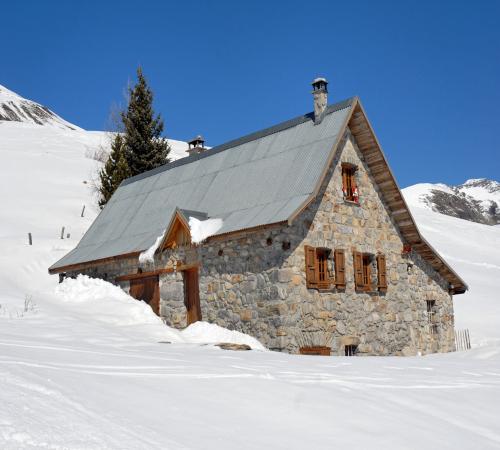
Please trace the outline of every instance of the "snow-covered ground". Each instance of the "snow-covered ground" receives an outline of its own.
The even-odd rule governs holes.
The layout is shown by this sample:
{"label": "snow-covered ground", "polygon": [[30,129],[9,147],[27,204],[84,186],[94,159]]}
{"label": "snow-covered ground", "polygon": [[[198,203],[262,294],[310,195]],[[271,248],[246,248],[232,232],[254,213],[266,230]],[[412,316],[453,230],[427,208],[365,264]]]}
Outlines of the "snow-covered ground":
{"label": "snow-covered ground", "polygon": [[101,326],[84,318],[75,317],[64,305],[54,315],[50,315],[41,309],[20,319],[4,321],[0,333],[0,447],[4,449],[36,448],[71,449],[350,449],[500,449],[500,348],[491,346],[453,354],[428,356],[424,358],[378,357],[354,358],[295,356],[270,352],[227,352],[216,347],[181,343],[157,343],[155,334],[150,339],[119,326]]}
{"label": "snow-covered ground", "polygon": [[[56,276],[48,276],[47,267],[75,245],[98,212],[92,197],[91,180],[99,164],[91,157],[101,145],[107,145],[105,133],[0,121],[0,188],[3,204],[0,214],[0,449],[47,449],[331,449],[500,449],[500,343],[500,311],[497,291],[500,278],[500,229],[444,216],[417,205],[412,209],[423,233],[470,285],[471,291],[455,298],[457,326],[470,328],[476,348],[468,352],[407,358],[358,358],[295,356],[259,350],[238,352],[224,351],[211,344],[218,342],[244,342],[259,349],[256,340],[202,322],[181,332],[167,328],[145,304],[131,299],[119,289],[101,281],[82,278],[59,285]],[[33,246],[28,245],[28,232],[33,234]],[[62,225],[65,229],[64,239],[60,239]]]}

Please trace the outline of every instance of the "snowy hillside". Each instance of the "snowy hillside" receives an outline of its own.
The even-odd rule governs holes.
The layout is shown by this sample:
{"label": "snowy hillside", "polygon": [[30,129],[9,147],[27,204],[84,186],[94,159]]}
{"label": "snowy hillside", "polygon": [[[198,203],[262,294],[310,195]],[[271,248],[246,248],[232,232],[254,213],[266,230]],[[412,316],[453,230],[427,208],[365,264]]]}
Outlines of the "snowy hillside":
{"label": "snowy hillside", "polygon": [[[57,277],[48,275],[46,268],[74,246],[98,213],[90,184],[99,163],[91,156],[109,144],[106,133],[8,120],[0,122],[0,189],[4,203],[0,213],[0,387],[0,448],[8,450],[44,448],[57,449],[334,449],[500,449],[500,346],[493,340],[500,338],[500,302],[498,298],[500,227],[483,225],[439,214],[418,203],[411,206],[422,232],[471,286],[470,292],[455,298],[457,326],[470,328],[475,344],[488,340],[488,345],[467,352],[411,358],[377,357],[355,358],[296,356],[264,351],[230,352],[211,345],[221,341],[243,342],[259,350],[256,340],[201,322],[182,332],[165,327],[145,303],[137,302],[109,283],[82,277],[59,285]],[[33,246],[28,244],[28,232],[32,232]],[[185,144],[177,144],[181,156]]]}
{"label": "snowy hillside", "polygon": [[483,179],[471,179],[461,185],[452,187],[442,184],[419,184],[403,189],[404,196],[424,237],[429,241],[463,278],[469,284],[469,291],[462,295],[456,296],[454,301],[456,328],[469,328],[474,342],[479,343],[494,339],[500,339],[500,295],[498,289],[500,282],[500,226],[491,224],[500,220],[500,210],[496,210],[496,205],[500,205],[500,182]]}
{"label": "snowy hillside", "polygon": [[405,196],[410,203],[415,206],[426,207],[436,212],[463,219],[479,223],[494,225],[500,223],[500,183],[494,180],[480,179],[469,179],[463,185],[454,186],[450,186],[443,184],[434,184],[424,183],[415,185],[405,189]]}
{"label": "snowy hillside", "polygon": [[[107,133],[98,131],[85,131],[52,113],[51,119],[41,125],[33,122],[33,118],[20,115],[14,119],[0,120],[0,190],[4,206],[0,210],[0,269],[5,275],[1,278],[0,303],[0,316],[8,314],[9,308],[19,308],[25,296],[35,290],[54,285],[56,278],[47,276],[47,267],[75,246],[98,213],[93,185],[101,163],[95,159],[96,154],[109,150],[110,138]],[[0,105],[13,104],[29,106],[38,105],[0,86]],[[181,141],[169,140],[172,149],[170,157],[176,159],[186,156],[187,143]],[[28,233],[32,233],[33,245],[28,246]],[[59,239],[64,226],[64,239]],[[80,215],[85,205],[84,218]]]}

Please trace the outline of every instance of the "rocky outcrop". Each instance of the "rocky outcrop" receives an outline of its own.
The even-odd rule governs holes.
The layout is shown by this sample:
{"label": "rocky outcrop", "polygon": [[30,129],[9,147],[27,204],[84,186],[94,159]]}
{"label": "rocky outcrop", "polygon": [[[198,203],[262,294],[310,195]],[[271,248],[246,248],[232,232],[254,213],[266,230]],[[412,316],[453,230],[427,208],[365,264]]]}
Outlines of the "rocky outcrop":
{"label": "rocky outcrop", "polygon": [[434,211],[447,215],[474,222],[490,225],[495,225],[500,223],[500,207],[497,199],[500,198],[500,183],[492,180],[482,179],[476,179],[457,186],[447,186],[446,189],[431,189],[428,194],[423,195],[422,201]]}
{"label": "rocky outcrop", "polygon": [[46,107],[30,100],[25,99],[17,94],[0,85],[0,121],[10,121],[30,123],[41,125],[48,125],[66,129],[74,130],[79,128],[66,121]]}

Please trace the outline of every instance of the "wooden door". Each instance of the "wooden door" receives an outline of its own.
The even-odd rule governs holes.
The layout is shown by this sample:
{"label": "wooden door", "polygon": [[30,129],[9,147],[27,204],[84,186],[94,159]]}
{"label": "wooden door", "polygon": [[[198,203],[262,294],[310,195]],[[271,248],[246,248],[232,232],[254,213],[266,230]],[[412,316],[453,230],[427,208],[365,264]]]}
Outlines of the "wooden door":
{"label": "wooden door", "polygon": [[150,276],[152,277],[147,277],[135,279],[130,280],[130,290],[129,292],[132,297],[139,300],[142,300],[149,304],[155,313],[155,314],[159,315],[160,292],[159,291],[159,276]]}
{"label": "wooden door", "polygon": [[202,320],[199,293],[199,283],[198,268],[195,268],[183,271],[184,281],[184,301],[187,311],[187,325]]}

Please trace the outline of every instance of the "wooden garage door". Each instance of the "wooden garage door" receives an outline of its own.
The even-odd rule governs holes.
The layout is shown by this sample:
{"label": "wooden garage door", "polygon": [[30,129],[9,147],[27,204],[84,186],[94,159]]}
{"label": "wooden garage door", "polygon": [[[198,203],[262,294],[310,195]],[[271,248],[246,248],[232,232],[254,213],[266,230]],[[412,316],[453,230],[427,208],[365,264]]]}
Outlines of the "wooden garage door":
{"label": "wooden garage door", "polygon": [[136,279],[130,280],[130,294],[133,298],[144,301],[149,304],[155,313],[159,316],[159,302],[160,298],[159,289],[159,280],[158,276],[153,276],[151,277],[147,277]]}

